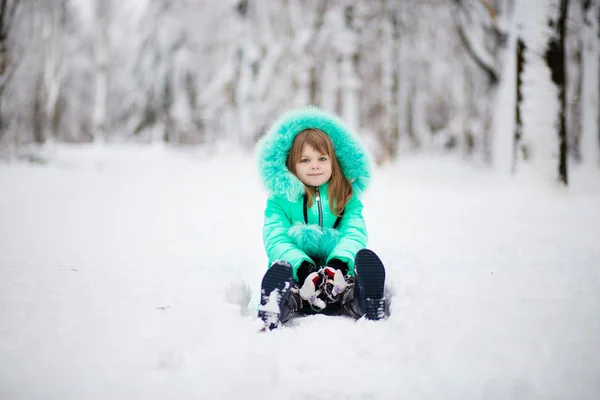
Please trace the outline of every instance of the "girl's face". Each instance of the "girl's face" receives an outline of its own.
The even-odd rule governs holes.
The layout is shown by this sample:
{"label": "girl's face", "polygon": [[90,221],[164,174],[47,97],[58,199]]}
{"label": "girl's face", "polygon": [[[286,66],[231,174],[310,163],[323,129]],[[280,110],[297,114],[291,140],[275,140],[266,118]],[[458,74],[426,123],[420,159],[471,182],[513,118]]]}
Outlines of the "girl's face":
{"label": "girl's face", "polygon": [[328,182],[332,174],[332,169],[330,157],[317,151],[311,146],[305,143],[302,149],[300,160],[296,165],[296,176],[306,185],[316,187]]}

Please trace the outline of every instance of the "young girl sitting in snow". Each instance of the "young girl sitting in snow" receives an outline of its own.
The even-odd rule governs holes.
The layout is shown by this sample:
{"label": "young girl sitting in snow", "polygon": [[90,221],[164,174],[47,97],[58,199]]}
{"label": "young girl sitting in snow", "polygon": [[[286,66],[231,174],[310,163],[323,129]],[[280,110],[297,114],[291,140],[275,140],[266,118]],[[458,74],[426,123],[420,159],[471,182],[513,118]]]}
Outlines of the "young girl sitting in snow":
{"label": "young girl sitting in snow", "polygon": [[319,312],[336,315],[345,313],[356,318],[364,317],[376,321],[386,315],[384,293],[385,272],[381,261],[372,251],[365,249],[367,242],[367,230],[362,214],[362,204],[357,195],[366,188],[370,177],[369,161],[366,153],[354,136],[337,117],[313,107],[287,113],[275,123],[259,143],[259,170],[269,194],[264,217],[263,238],[270,265],[262,281],[261,298],[258,315],[269,329],[274,329],[297,313],[312,313]]}

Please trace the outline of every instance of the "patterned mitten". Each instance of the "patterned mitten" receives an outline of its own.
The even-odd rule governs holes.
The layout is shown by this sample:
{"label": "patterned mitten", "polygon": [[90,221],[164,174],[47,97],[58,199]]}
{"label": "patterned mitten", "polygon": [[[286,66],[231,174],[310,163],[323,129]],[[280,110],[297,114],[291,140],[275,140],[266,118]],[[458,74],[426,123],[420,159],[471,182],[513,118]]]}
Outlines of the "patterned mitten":
{"label": "patterned mitten", "polygon": [[299,291],[300,297],[305,300],[316,310],[321,310],[326,307],[326,303],[318,297],[322,293],[320,287],[323,282],[322,276],[317,272],[311,272],[306,278],[302,286]]}
{"label": "patterned mitten", "polygon": [[328,266],[323,269],[323,273],[325,280],[323,288],[327,296],[327,301],[330,303],[335,303],[339,301],[342,296],[341,296],[347,287],[347,283],[343,274],[340,269],[335,269]]}

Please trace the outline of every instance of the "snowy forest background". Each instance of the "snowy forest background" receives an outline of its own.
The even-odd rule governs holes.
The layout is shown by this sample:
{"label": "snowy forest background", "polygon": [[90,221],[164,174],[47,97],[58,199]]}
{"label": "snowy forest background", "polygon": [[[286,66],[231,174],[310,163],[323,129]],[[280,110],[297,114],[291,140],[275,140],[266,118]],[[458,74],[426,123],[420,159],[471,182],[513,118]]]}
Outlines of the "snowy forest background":
{"label": "snowy forest background", "polygon": [[380,164],[411,152],[454,152],[514,174],[524,162],[551,178],[568,182],[568,165],[600,165],[600,0],[179,0],[0,0],[0,150],[11,158],[28,144],[55,142],[166,142],[173,145],[215,146],[225,143],[248,151],[280,112],[310,103],[339,114],[361,135]]}
{"label": "snowy forest background", "polygon": [[[277,399],[434,399],[600,400],[600,105],[600,0],[0,0],[0,399]],[[318,315],[294,319],[286,326],[267,334],[257,334],[263,322],[255,316],[267,260],[261,232],[266,197],[255,158],[254,143],[282,111],[311,103],[341,115],[359,134],[377,162],[369,189],[361,196],[370,246],[384,261],[391,316],[382,322]]]}

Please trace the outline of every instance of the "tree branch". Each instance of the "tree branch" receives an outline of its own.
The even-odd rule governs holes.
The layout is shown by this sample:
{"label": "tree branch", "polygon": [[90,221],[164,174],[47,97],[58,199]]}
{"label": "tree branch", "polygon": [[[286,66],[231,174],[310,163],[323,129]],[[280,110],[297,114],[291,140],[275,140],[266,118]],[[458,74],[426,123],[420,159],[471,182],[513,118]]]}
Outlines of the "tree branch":
{"label": "tree branch", "polygon": [[0,0],[0,41],[3,41],[7,39],[13,22],[17,7],[19,3],[19,0],[14,0],[9,4],[9,0]]}
{"label": "tree branch", "polygon": [[[15,20],[15,16],[20,0],[13,0],[12,2],[12,6],[8,11],[9,14],[5,29],[3,33],[4,34],[8,37],[10,31]],[[8,1],[6,0],[1,0],[4,1]]]}
{"label": "tree branch", "polygon": [[481,0],[482,5],[483,4],[487,11],[495,27],[497,28],[497,22],[496,13],[493,7],[490,5],[489,0]]}
{"label": "tree branch", "polygon": [[482,59],[475,51],[469,39],[466,34],[460,21],[458,17],[458,8],[462,6],[462,0],[454,0],[456,7],[452,12],[455,23],[456,28],[461,41],[468,53],[477,65],[487,74],[491,84],[496,85],[499,81],[498,74],[493,66],[489,65],[485,62]]}
{"label": "tree branch", "polygon": [[5,18],[7,11],[7,1],[9,0],[1,0],[0,7],[0,42],[6,40],[7,36],[4,31],[5,31]]}
{"label": "tree branch", "polygon": [[0,98],[1,98],[8,84],[11,80],[12,77],[16,71],[22,57],[21,55],[18,60],[10,65],[7,69],[3,71],[2,75],[0,75]]}

